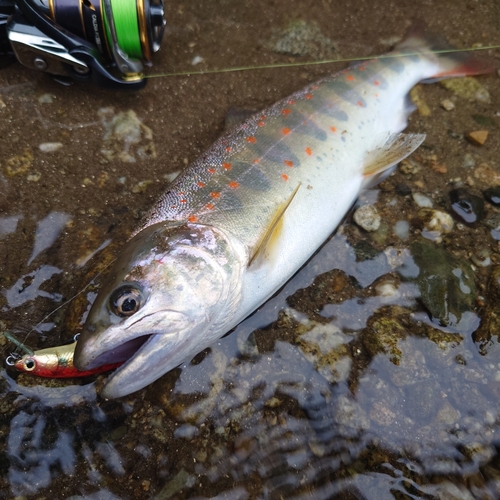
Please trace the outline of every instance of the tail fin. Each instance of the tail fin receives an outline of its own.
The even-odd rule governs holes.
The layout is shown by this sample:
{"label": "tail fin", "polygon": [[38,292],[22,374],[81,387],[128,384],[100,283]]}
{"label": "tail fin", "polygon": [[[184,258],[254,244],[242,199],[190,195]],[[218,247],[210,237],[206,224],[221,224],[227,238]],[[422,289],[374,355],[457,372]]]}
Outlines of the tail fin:
{"label": "tail fin", "polygon": [[423,55],[434,61],[437,65],[439,69],[437,73],[431,76],[432,80],[424,80],[427,83],[451,77],[470,76],[491,73],[497,69],[492,62],[479,57],[475,53],[470,50],[459,51],[450,45],[444,37],[430,32],[423,21],[416,21],[408,30],[403,40],[395,47],[395,51],[404,54],[412,54]]}

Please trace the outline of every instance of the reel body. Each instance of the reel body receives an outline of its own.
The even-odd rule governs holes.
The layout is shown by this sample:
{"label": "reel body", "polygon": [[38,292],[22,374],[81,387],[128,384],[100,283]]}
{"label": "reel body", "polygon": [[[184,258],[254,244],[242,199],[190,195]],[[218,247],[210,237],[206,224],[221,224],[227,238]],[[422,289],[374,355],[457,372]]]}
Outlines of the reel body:
{"label": "reel body", "polygon": [[136,90],[143,87],[146,81],[142,73],[144,64],[149,64],[153,53],[159,50],[165,25],[163,4],[162,0],[0,0],[0,54],[5,58],[13,55],[25,66],[60,77],[92,82],[108,88]]}

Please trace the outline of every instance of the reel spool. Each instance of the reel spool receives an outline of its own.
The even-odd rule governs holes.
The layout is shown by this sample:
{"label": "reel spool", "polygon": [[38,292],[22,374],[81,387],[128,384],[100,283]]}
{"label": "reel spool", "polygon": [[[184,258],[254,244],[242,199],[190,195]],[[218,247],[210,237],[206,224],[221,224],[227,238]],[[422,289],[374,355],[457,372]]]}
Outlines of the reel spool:
{"label": "reel spool", "polygon": [[[139,87],[145,84],[142,73],[143,63],[150,63],[153,54],[159,50],[165,26],[163,0],[16,0],[16,9],[7,26],[8,37],[18,60],[24,65],[57,75],[68,75],[81,81],[90,77],[98,84],[115,88],[121,84],[126,87]],[[109,71],[115,67],[120,74],[116,76]]]}

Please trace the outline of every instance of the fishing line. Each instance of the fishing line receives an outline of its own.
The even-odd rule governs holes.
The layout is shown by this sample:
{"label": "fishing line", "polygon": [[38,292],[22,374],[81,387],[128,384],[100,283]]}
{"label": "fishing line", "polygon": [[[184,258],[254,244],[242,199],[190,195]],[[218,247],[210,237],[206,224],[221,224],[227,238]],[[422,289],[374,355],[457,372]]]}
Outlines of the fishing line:
{"label": "fishing line", "polygon": [[294,67],[319,65],[344,62],[351,62],[373,60],[420,55],[429,53],[434,54],[443,54],[480,51],[500,48],[500,44],[481,47],[475,47],[464,49],[446,49],[431,51],[425,51],[413,53],[407,53],[387,54],[375,56],[368,56],[349,58],[331,59],[316,61],[289,63],[281,63],[253,66],[240,66],[217,69],[209,70],[191,71],[164,73],[145,75],[145,78],[158,78],[180,76],[189,76],[213,74],[226,73],[264,69],[272,69]]}
{"label": "fishing line", "polygon": [[2,332],[5,337],[17,347],[29,354],[32,354],[32,350],[24,344],[33,331],[35,331],[37,327],[49,318],[60,309],[67,305],[77,297],[83,293],[93,282],[96,279],[112,264],[116,261],[116,258],[111,261],[86,284],[81,290],[54,309],[49,313],[45,316],[26,333],[22,342],[16,339],[13,335],[6,332]]}

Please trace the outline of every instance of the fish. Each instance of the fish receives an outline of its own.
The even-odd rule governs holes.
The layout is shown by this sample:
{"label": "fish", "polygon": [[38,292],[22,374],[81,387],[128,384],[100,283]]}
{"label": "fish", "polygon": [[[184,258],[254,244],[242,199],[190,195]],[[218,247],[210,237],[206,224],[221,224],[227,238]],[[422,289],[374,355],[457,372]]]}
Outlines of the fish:
{"label": "fish", "polygon": [[79,370],[74,365],[74,353],[77,342],[73,342],[68,344],[37,350],[24,355],[13,363],[13,366],[19,371],[46,378],[67,378],[82,377],[94,375],[115,369],[123,363],[115,363],[105,364],[89,370]]}
{"label": "fish", "polygon": [[140,390],[211,345],[259,307],[292,277],[338,226],[363,189],[374,184],[423,142],[424,134],[403,134],[409,114],[413,111],[408,95],[412,87],[421,81],[491,72],[489,65],[468,56],[437,55],[433,50],[434,39],[422,35],[422,29],[414,28],[393,51],[382,57],[365,60],[309,85],[261,112],[255,114],[223,135],[176,179],[147,214],[119,255],[92,306],[75,350],[75,366],[84,371],[117,361],[125,363],[109,376],[101,392],[103,398],[118,398]]}

